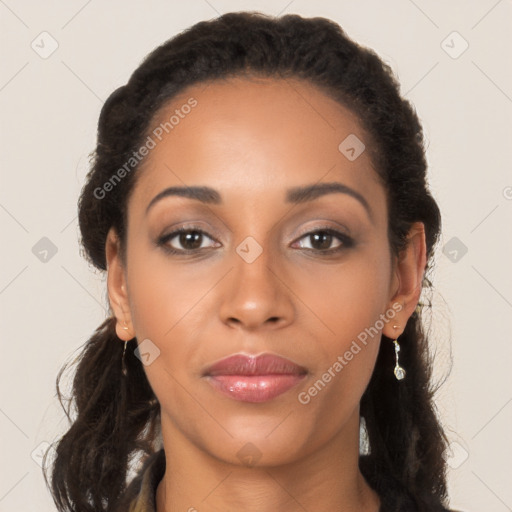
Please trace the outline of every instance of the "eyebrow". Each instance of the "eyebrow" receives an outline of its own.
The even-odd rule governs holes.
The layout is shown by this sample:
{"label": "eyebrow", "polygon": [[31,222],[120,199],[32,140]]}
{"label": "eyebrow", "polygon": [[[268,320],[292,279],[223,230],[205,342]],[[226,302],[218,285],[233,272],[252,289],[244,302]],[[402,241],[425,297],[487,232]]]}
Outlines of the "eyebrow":
{"label": "eyebrow", "polygon": [[[325,195],[335,193],[340,193],[348,195],[359,201],[365,209],[371,219],[371,210],[369,204],[362,194],[343,184],[336,182],[331,182],[295,187],[287,190],[286,197],[286,202],[296,204],[302,203],[314,200]],[[176,196],[194,199],[207,204],[213,204],[217,205],[222,204],[222,199],[220,193],[215,189],[205,186],[175,186],[164,189],[151,200],[146,209],[146,215],[153,206],[159,201],[170,196]]]}

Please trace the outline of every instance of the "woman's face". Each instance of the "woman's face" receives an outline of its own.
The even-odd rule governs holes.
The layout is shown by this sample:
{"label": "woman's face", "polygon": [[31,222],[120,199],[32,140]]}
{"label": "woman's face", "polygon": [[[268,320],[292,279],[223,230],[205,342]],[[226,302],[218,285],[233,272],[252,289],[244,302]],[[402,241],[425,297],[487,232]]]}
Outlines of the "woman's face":
{"label": "woman's face", "polygon": [[[250,80],[240,78],[191,86],[161,111],[150,135],[152,141],[128,204],[127,265],[122,269],[111,231],[108,246],[110,300],[117,316],[119,337],[136,336],[142,353],[147,377],[161,405],[163,440],[231,462],[275,465],[290,462],[341,439],[357,440],[360,399],[372,374],[382,332],[392,338],[404,329],[406,309],[398,293],[400,280],[388,243],[386,195],[368,156],[368,139],[352,113],[311,85],[297,80]],[[302,368],[303,373],[267,376],[212,377],[207,370],[212,364],[233,354],[256,355],[264,353],[284,357]],[[169,187],[214,189],[197,198],[171,194],[154,199]],[[308,194],[300,189],[335,184],[337,189],[320,188]],[[172,235],[177,229],[187,229],[188,233]],[[130,331],[121,330],[125,318]]]}

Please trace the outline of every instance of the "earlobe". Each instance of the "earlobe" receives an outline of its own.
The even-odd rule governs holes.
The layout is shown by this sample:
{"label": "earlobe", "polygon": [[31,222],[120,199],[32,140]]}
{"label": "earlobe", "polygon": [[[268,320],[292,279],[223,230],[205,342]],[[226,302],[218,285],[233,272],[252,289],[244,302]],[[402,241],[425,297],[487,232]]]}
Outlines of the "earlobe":
{"label": "earlobe", "polygon": [[[420,222],[415,222],[411,227],[408,234],[406,245],[400,253],[396,262],[395,277],[397,283],[396,290],[390,301],[390,308],[395,304],[400,304],[402,307],[395,317],[396,323],[405,326],[409,318],[415,310],[420,297],[426,264],[426,247],[424,225]],[[383,331],[384,335],[391,338],[396,335],[388,324]]]}
{"label": "earlobe", "polygon": [[124,341],[128,341],[134,337],[127,293],[125,270],[121,262],[119,240],[114,228],[111,228],[107,236],[105,247],[106,260],[107,264],[107,283],[108,295],[111,309],[117,321],[116,326],[116,333],[119,338]]}

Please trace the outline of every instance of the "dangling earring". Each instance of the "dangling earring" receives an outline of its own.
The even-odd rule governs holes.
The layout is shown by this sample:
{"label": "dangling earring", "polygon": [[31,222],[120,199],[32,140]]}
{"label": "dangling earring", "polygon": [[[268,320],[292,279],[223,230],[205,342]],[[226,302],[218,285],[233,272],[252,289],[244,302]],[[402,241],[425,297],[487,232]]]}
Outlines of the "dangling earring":
{"label": "dangling earring", "polygon": [[363,416],[360,416],[359,442],[359,455],[369,455],[371,452],[369,441],[369,437],[365,419]]}
{"label": "dangling earring", "polygon": [[126,378],[127,374],[127,370],[125,362],[125,357],[126,349],[128,342],[129,341],[125,341],[124,346],[122,358],[122,373]]}
{"label": "dangling earring", "polygon": [[[399,365],[399,358],[400,346],[397,339],[396,339],[392,342],[394,343],[395,355],[395,361],[394,374],[397,380],[402,380],[406,377],[406,372],[404,368]],[[393,328],[396,329],[400,326],[394,325]]]}
{"label": "dangling earring", "polygon": [[[127,373],[127,369],[125,363],[125,355],[128,342],[128,340],[126,340],[124,344],[124,346],[122,358],[122,373],[126,378]],[[124,330],[128,330],[128,326],[124,326],[123,328]]]}

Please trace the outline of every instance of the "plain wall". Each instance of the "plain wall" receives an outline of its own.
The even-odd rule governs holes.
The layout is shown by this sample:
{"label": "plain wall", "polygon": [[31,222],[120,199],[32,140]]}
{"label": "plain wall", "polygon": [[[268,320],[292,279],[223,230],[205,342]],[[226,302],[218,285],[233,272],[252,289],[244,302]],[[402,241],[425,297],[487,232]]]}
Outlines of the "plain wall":
{"label": "plain wall", "polygon": [[[433,330],[437,353],[436,376],[446,375],[452,355],[454,368],[438,394],[439,411],[453,447],[449,477],[452,508],[468,511],[504,512],[512,509],[511,464],[512,387],[511,383],[512,255],[512,70],[511,1],[348,1],[269,1],[193,0],[189,2],[157,1],[5,1],[0,2],[0,43],[2,62],[0,69],[1,149],[0,221],[2,228],[0,294],[2,370],[0,374],[0,442],[1,448],[0,511],[55,511],[43,480],[37,454],[67,426],[55,395],[55,379],[58,371],[106,317],[107,305],[104,278],[85,264],[78,247],[77,200],[88,166],[88,155],[94,148],[97,120],[103,102],[116,87],[121,86],[150,50],[193,23],[233,10],[257,10],[271,14],[290,13],[333,18],[356,41],[375,50],[396,72],[406,97],[414,103],[426,132],[431,187],[443,213],[443,235],[436,259]],[[41,261],[42,249],[48,249],[47,261]],[[55,42],[59,48],[48,56]]]}

